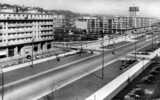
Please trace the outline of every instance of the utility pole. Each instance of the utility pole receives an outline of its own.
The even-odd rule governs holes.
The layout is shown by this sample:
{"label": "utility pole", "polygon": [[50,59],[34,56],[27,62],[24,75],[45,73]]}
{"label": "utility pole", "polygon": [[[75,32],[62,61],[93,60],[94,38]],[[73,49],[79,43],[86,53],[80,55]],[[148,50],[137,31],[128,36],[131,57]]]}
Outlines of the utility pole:
{"label": "utility pole", "polygon": [[152,51],[153,49],[153,31],[152,33]]}
{"label": "utility pole", "polygon": [[[135,61],[137,58],[136,50],[137,48],[137,44],[135,40]],[[136,36],[137,38],[137,34],[136,32]]]}
{"label": "utility pole", "polygon": [[102,45],[101,43],[102,47],[102,71],[101,69],[102,73],[101,75],[103,75],[101,77],[103,81],[104,77],[104,34],[105,33],[101,32],[102,38]]}
{"label": "utility pole", "polygon": [[32,32],[32,44],[31,42],[32,47],[32,51],[31,64],[32,69],[34,67],[33,64],[34,57],[32,56],[34,56],[33,52],[34,46],[33,48],[34,36]]}
{"label": "utility pole", "polygon": [[1,94],[1,99],[4,100],[4,77],[3,68],[1,66],[1,77],[2,81],[1,79],[2,83]]}

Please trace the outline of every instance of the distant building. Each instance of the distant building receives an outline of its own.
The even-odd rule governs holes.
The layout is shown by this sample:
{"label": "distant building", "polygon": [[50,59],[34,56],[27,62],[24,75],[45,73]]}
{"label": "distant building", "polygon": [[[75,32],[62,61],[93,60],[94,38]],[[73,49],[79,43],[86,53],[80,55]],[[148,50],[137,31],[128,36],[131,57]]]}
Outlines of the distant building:
{"label": "distant building", "polygon": [[127,16],[129,17],[125,16],[116,16],[118,17],[113,17],[115,18],[111,19],[111,25],[112,27],[110,32],[112,33],[116,33],[117,32],[123,34],[125,31],[135,29],[147,28],[151,27],[151,25],[156,21],[154,21],[155,19],[154,18],[144,17],[131,17]]}
{"label": "distant building", "polygon": [[1,9],[0,7],[0,12],[5,12],[8,13],[6,12],[10,13],[8,12],[13,13],[16,11],[16,8],[8,7],[2,7]]}
{"label": "distant building", "polygon": [[75,22],[75,25],[77,29],[86,30],[87,33],[90,34],[98,34],[102,32],[106,34],[111,34],[118,33],[123,34],[125,31],[135,29],[145,28],[149,28],[155,21],[155,19],[153,18],[146,17],[142,17],[136,16],[135,12],[132,12],[134,16],[130,17],[132,16],[122,16],[108,17],[104,16],[100,17],[89,17],[91,16],[86,17],[82,17],[78,18]]}
{"label": "distant building", "polygon": [[139,7],[137,6],[131,6],[130,5],[129,10],[130,17],[136,17],[137,16],[137,12],[139,12]]}
{"label": "distant building", "polygon": [[98,17],[94,17],[89,16],[85,17],[79,17],[75,22],[75,26],[77,29],[86,30],[87,33],[90,34],[97,34],[101,32],[103,27],[102,19]]}
{"label": "distant building", "polygon": [[65,27],[66,19],[65,21],[65,16],[63,15],[55,15],[53,16],[53,20],[54,26],[52,27],[56,28],[60,28]]}
{"label": "distant building", "polygon": [[34,8],[28,7],[26,11],[24,12],[27,13],[42,13],[38,11],[39,10]]}
{"label": "distant building", "polygon": [[75,22],[75,26],[77,29],[88,30],[88,21],[86,20],[76,20]]}

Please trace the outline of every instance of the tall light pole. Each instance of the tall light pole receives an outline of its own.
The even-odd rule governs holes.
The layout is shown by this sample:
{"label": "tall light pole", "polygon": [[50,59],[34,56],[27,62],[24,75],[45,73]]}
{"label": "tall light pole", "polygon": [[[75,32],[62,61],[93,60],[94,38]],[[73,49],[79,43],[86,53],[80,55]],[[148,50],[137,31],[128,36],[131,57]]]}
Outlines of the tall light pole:
{"label": "tall light pole", "polygon": [[152,26],[152,33],[151,31],[152,39],[152,51],[153,49],[153,41],[154,43],[153,38],[153,34],[154,36],[153,30],[154,26]]}
{"label": "tall light pole", "polygon": [[[136,50],[137,48],[137,42],[135,40],[135,61],[137,58]],[[137,36],[136,30],[134,30],[136,35]]]}
{"label": "tall light pole", "polygon": [[2,80],[1,86],[2,84],[1,93],[1,99],[4,100],[4,78],[3,67],[1,67],[1,82]]}
{"label": "tall light pole", "polygon": [[33,53],[34,49],[33,51],[34,47],[33,45],[34,41],[34,34],[32,32],[32,44],[31,42],[32,47],[31,58],[31,67],[33,68],[34,67],[33,64],[34,56],[33,58],[34,54]]}
{"label": "tall light pole", "polygon": [[101,32],[102,38],[102,43],[101,41],[102,49],[102,69],[101,72],[102,70],[101,77],[102,81],[104,78],[104,34],[105,33]]}
{"label": "tall light pole", "polygon": [[153,32],[151,33],[152,35],[152,51],[153,49]]}
{"label": "tall light pole", "polygon": [[105,33],[101,32],[100,33],[102,39],[101,40],[102,54],[101,52],[102,57],[102,61],[101,64],[102,62],[101,75],[99,76],[95,74],[93,74],[93,75],[102,80],[104,79],[104,55],[105,57],[104,52],[104,34]]}

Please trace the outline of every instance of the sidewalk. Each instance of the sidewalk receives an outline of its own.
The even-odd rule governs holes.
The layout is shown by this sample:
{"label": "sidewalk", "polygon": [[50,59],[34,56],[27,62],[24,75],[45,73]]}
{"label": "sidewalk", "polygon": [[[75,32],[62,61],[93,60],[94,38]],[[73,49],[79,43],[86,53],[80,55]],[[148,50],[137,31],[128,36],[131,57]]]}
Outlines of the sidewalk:
{"label": "sidewalk", "polygon": [[[53,56],[41,59],[35,60],[34,59],[33,64],[36,64],[48,61],[54,59],[56,59],[58,57],[64,57],[70,55],[75,54],[79,51],[72,50],[72,51],[62,54],[55,56]],[[21,64],[7,67],[2,69],[4,71],[2,72],[7,72],[18,69],[25,67],[31,66],[32,62],[30,62],[32,61]]]}

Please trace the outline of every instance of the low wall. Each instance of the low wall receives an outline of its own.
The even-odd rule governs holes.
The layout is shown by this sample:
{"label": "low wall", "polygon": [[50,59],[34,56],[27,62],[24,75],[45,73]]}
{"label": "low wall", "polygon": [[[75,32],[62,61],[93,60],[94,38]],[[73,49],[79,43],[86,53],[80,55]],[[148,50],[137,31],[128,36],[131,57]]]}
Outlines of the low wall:
{"label": "low wall", "polygon": [[[150,60],[146,59],[147,60],[143,60],[138,63],[131,68],[125,72],[123,73],[119,76],[103,87],[87,98],[85,100],[110,100],[115,96],[126,86],[134,79],[143,71],[147,68],[150,63]],[[159,56],[160,52],[160,49],[157,49],[157,50],[153,52],[150,56],[150,58],[154,58],[158,53]]]}
{"label": "low wall", "polygon": [[122,90],[125,86],[129,84],[130,80],[131,81],[140,74],[143,70],[147,68],[147,67],[150,63],[150,61],[149,60],[146,60],[142,61],[138,63],[128,70],[113,80],[105,86],[100,89],[89,97],[85,99],[88,100],[110,100]]}

